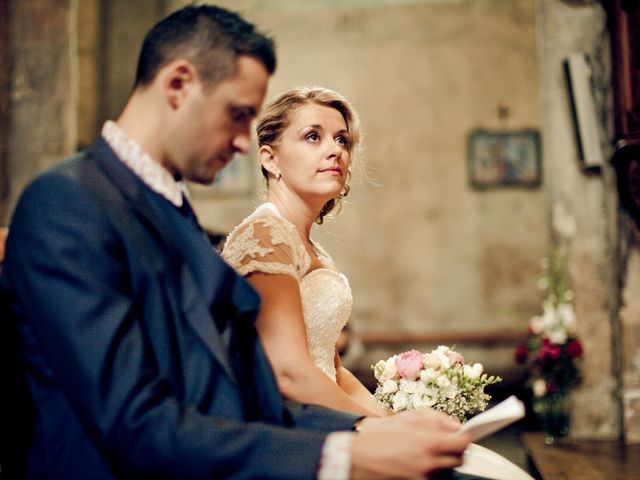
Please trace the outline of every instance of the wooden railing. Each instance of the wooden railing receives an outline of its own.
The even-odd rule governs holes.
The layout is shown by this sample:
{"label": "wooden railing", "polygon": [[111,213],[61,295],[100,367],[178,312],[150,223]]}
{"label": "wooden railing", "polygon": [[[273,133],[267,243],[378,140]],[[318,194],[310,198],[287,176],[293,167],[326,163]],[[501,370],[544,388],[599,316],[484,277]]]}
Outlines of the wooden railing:
{"label": "wooden railing", "polygon": [[472,345],[490,346],[498,344],[510,344],[515,345],[525,339],[525,333],[521,331],[509,330],[498,330],[500,331],[452,332],[426,333],[368,333],[360,334],[359,338],[366,347],[373,346],[392,346],[408,344],[419,344]]}

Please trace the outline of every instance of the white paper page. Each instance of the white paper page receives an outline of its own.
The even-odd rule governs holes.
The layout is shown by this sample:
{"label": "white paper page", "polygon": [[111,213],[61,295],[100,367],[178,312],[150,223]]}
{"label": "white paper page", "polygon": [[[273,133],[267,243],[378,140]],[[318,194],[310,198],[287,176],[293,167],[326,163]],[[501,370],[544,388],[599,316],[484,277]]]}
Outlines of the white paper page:
{"label": "white paper page", "polygon": [[524,417],[525,413],[525,408],[523,403],[513,395],[491,408],[477,415],[464,424],[460,431],[470,433],[472,437],[472,441],[477,441],[495,432]]}
{"label": "white paper page", "polygon": [[478,476],[495,480],[534,480],[529,474],[502,456],[484,447],[471,443],[464,452],[463,465],[454,469],[461,473],[473,476]]}

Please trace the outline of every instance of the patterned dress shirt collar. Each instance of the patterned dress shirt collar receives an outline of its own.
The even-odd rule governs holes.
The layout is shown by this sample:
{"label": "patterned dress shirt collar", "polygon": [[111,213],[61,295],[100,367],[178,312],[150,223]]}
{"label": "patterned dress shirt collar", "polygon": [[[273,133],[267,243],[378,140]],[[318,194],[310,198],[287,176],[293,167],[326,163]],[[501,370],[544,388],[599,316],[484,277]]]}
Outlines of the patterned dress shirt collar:
{"label": "patterned dress shirt collar", "polygon": [[104,124],[101,134],[122,162],[129,168],[150,188],[162,196],[179,209],[183,205],[184,199],[183,195],[188,198],[188,191],[184,181],[175,179],[168,170],[155,160],[135,141],[127,136],[113,121],[109,120]]}

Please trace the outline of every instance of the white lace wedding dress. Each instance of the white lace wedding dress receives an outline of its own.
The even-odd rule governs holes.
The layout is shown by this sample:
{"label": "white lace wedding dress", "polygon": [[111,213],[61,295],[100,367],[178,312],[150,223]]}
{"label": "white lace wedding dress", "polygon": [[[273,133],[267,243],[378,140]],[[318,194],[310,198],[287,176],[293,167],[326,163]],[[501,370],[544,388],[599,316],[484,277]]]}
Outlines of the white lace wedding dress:
{"label": "white lace wedding dress", "polygon": [[295,278],[299,284],[309,351],[314,364],[335,382],[336,376],[334,361],[336,341],[351,312],[352,298],[350,287],[346,276],[336,270],[334,263],[330,257],[317,243],[313,243],[322,267],[309,270],[312,262],[302,238],[293,224],[281,216],[276,206],[271,203],[265,203],[260,206],[231,232],[226,241],[222,254],[223,258],[241,275],[245,276],[252,272],[260,272],[274,274],[286,274]]}

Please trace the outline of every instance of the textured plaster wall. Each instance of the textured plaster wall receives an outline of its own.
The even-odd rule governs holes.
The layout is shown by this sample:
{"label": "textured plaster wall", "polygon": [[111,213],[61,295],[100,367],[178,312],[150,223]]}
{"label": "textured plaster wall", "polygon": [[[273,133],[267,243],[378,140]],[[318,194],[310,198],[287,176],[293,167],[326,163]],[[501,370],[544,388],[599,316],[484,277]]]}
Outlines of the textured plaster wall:
{"label": "textured plaster wall", "polygon": [[[550,205],[560,204],[576,219],[577,229],[571,245],[571,258],[569,264],[569,280],[575,292],[574,304],[578,321],[579,336],[583,339],[585,348],[582,370],[584,380],[573,396],[572,435],[578,438],[616,438],[620,433],[620,405],[618,396],[617,367],[613,351],[616,329],[616,212],[615,178],[611,168],[606,162],[599,173],[588,174],[581,169],[574,139],[574,133],[561,63],[570,52],[587,52],[592,59],[595,84],[609,85],[609,54],[605,12],[598,3],[579,5],[559,0],[539,1],[540,19],[541,90],[544,148],[545,188]],[[609,147],[611,116],[610,102],[605,93],[596,97],[598,110],[601,114],[601,128],[603,144],[607,154],[611,153]]]}
{"label": "textured plaster wall", "polygon": [[[373,184],[356,173],[348,203],[336,221],[315,229],[314,236],[323,243],[350,279],[354,297],[353,323],[358,330],[369,332],[432,332],[473,330],[522,329],[530,316],[539,310],[540,295],[535,286],[539,271],[538,260],[547,253],[546,209],[542,189],[505,189],[480,192],[470,189],[467,175],[466,138],[473,128],[539,128],[538,76],[534,0],[478,0],[441,2],[379,2],[374,6],[359,6],[359,2],[267,2],[217,2],[240,11],[276,36],[280,64],[270,86],[269,99],[292,85],[317,84],[339,90],[354,102],[360,114],[365,134],[364,162]],[[259,196],[222,198],[198,191],[195,205],[205,225],[226,232],[251,211]],[[499,104],[509,107],[509,119],[500,122],[496,111]],[[257,193],[263,187],[256,176],[251,186]]]}

